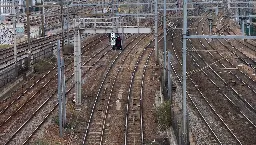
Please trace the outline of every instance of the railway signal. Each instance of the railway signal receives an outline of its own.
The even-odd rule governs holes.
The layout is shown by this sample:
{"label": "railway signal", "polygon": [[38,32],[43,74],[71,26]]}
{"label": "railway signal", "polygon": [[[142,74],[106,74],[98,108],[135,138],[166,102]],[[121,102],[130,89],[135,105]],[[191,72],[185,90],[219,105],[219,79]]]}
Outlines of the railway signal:
{"label": "railway signal", "polygon": [[116,42],[116,40],[115,33],[111,33],[111,45],[114,46]]}

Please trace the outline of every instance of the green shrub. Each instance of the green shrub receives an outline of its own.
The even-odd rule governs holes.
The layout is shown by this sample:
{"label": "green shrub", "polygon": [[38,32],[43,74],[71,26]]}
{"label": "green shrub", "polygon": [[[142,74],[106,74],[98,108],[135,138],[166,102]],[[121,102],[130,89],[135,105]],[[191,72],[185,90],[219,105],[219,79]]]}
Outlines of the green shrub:
{"label": "green shrub", "polygon": [[59,125],[59,116],[57,114],[54,118],[53,116],[53,122],[58,125]]}
{"label": "green shrub", "polygon": [[43,139],[38,139],[37,142],[36,140],[34,144],[37,145],[49,145],[49,143]]}
{"label": "green shrub", "polygon": [[170,101],[167,101],[163,103],[158,107],[157,106],[156,113],[158,125],[161,131],[164,131],[168,129],[171,125],[171,105]]}
{"label": "green shrub", "polygon": [[63,50],[63,55],[66,55],[73,54],[74,50],[74,46],[70,44],[71,45],[64,45]]}
{"label": "green shrub", "polygon": [[7,48],[11,47],[13,45],[4,44],[0,44],[0,49]]}
{"label": "green shrub", "polygon": [[51,60],[39,60],[38,62],[34,64],[34,71],[35,73],[39,73],[39,74],[44,72],[52,68],[54,66],[51,64]]}

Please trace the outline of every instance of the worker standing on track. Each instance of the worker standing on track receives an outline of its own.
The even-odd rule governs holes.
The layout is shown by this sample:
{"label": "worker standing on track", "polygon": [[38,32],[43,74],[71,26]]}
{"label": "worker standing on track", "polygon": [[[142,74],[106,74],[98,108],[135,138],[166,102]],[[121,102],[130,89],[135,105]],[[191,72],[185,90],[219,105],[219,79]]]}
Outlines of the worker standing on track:
{"label": "worker standing on track", "polygon": [[116,49],[122,50],[122,46],[121,41],[122,40],[119,35],[118,35],[116,39]]}

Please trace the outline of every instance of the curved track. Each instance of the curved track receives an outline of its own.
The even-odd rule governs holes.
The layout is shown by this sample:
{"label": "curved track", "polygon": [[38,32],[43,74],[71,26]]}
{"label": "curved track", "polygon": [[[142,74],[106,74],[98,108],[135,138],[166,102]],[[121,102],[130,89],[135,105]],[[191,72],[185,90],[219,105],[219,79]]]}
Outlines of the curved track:
{"label": "curved track", "polygon": [[[211,53],[211,51],[204,52],[200,55],[197,50],[192,52],[197,54],[196,55],[192,54],[191,56],[194,63],[199,68],[195,68],[195,70],[199,70],[199,71],[204,73],[205,76],[209,77],[209,79],[213,85],[217,88],[219,94],[228,102],[226,103],[223,102],[227,102],[225,101],[219,101],[225,103],[222,105],[220,107],[220,103],[214,105],[213,108],[214,106],[218,106],[223,109],[221,110],[223,111],[219,110],[218,115],[219,113],[220,118],[222,118],[223,122],[227,127],[230,133],[233,132],[232,135],[240,143],[245,142],[250,143],[248,142],[252,143],[255,141],[251,140],[251,136],[250,133],[245,135],[245,133],[248,128],[252,129],[252,132],[256,131],[255,130],[255,125],[251,121],[251,115],[253,115],[252,117],[255,118],[254,114],[250,114],[250,110],[246,107],[247,115],[244,113],[244,102],[241,101],[241,98],[235,89],[230,84],[225,81],[228,77],[227,75],[219,74],[219,72],[214,71],[217,70],[221,66],[225,66],[221,60],[226,59],[227,55],[223,58],[219,59],[213,59],[213,61],[209,62],[210,58],[214,58],[214,54]],[[196,46],[198,50],[198,48],[207,49],[207,44],[209,44],[208,40],[205,44],[200,40],[200,44]],[[237,115],[237,113],[234,113],[231,116],[231,110],[234,112],[236,111],[240,113],[243,117]],[[200,86],[200,84],[196,79],[194,85],[196,85]],[[230,93],[232,92],[226,90],[228,87],[234,93]],[[214,96],[213,94],[211,95],[207,91],[208,95],[206,96]],[[229,110],[230,114],[228,114],[224,113],[228,110]],[[192,49],[195,49],[193,45],[194,44],[190,44],[192,47]],[[218,112],[218,107],[214,109]],[[239,130],[237,126],[242,126],[244,127],[239,127]],[[250,120],[247,116],[250,115]],[[237,109],[240,107],[241,111]],[[206,54],[210,54],[207,57]],[[235,121],[237,123],[231,123]],[[250,123],[245,123],[245,122],[249,122]],[[201,27],[199,28],[203,28],[205,27]],[[202,33],[204,33],[203,31],[202,29]],[[204,64],[202,63],[200,62],[204,62]],[[215,96],[215,100],[217,99]],[[206,70],[211,69],[208,71]],[[200,29],[199,32],[200,34]],[[203,59],[206,58],[208,59]],[[218,64],[220,65],[219,67]],[[249,110],[249,114],[248,113]]]}
{"label": "curved track", "polygon": [[[188,63],[188,69],[190,70],[188,73],[189,78],[188,85],[188,92],[193,92],[193,94],[188,94],[188,98],[192,101],[193,106],[197,109],[202,119],[203,119],[211,133],[219,144],[224,143],[232,144],[236,143],[249,144],[254,143],[252,137],[255,132],[255,126],[253,122],[255,119],[254,108],[250,107],[251,105],[243,99],[240,95],[243,94],[238,92],[230,83],[225,81],[227,78],[229,81],[230,76],[222,74],[215,71],[222,67],[226,68],[231,65],[224,61],[227,60],[227,54],[225,57],[218,52],[213,51],[210,49],[220,48],[220,46],[216,47],[212,47],[213,44],[204,39],[205,40],[189,40],[188,54],[189,58]],[[181,65],[181,61],[180,58],[181,54],[180,50],[176,48],[183,47],[179,44],[172,46],[176,46],[173,52],[175,55],[179,64]],[[204,26],[205,20],[201,19],[198,24],[194,25],[203,30],[198,29],[196,33],[203,33],[207,30]],[[173,68],[177,74],[179,79],[179,73],[181,73],[181,66],[177,66],[177,64],[173,64]],[[239,81],[242,81],[242,78],[238,75],[234,75],[234,72],[229,74],[236,76]],[[245,89],[250,91],[254,94],[251,87],[245,87]],[[211,88],[208,92],[204,89],[204,87]],[[250,133],[246,133],[247,129],[251,129]],[[217,93],[220,96],[216,96],[216,92],[213,91],[217,89]],[[230,88],[230,91],[227,91],[226,88]],[[207,77],[203,80],[202,77]],[[193,97],[195,96],[202,96],[200,97]],[[251,81],[249,78],[247,81]],[[248,96],[254,96],[253,94]],[[215,101],[218,99],[218,103]],[[226,112],[230,112],[227,115]],[[218,128],[216,125],[217,122]],[[201,78],[200,80],[197,78]]]}
{"label": "curved track", "polygon": [[[36,113],[42,110],[43,107],[45,107],[44,105],[48,103],[49,101],[50,103],[55,102],[50,100],[52,99],[56,100],[53,98],[56,94],[56,88],[57,87],[52,87],[55,88],[55,89],[49,89],[50,85],[49,86],[44,88],[45,89],[41,89],[38,95],[36,96],[40,95],[39,96],[43,94],[44,97],[49,97],[45,100],[41,100],[42,99],[42,97],[39,102],[36,102],[40,104],[41,104],[39,108],[34,110],[37,112],[31,113],[32,114],[31,116],[29,115],[28,117],[24,117],[24,114],[23,116],[23,120],[27,118],[29,118],[28,120],[23,123],[22,127],[21,127],[16,131],[15,132],[9,140],[8,142],[10,142],[12,138],[14,138],[16,135],[23,127],[24,126],[28,123],[29,123],[30,120],[34,118],[33,117],[37,115]],[[19,111],[21,110],[19,109],[26,108],[22,106],[28,105],[30,104],[26,102],[30,102],[30,98],[17,110],[13,110],[16,112],[12,114],[14,115]],[[68,81],[72,78],[73,74],[72,69],[68,68],[70,69],[67,69],[67,72],[69,72],[67,76],[68,79],[66,80]],[[53,80],[54,81],[50,83],[52,84],[56,84],[56,80]],[[46,95],[46,92],[43,90],[49,90],[48,91],[47,93],[51,93],[48,95]],[[90,46],[86,48],[88,49],[92,48],[91,47],[91,45],[88,45]],[[97,44],[97,42],[95,43],[94,41],[94,45],[92,45],[93,46]],[[8,119],[13,117],[11,116],[9,117],[8,118]],[[53,92],[49,91],[50,90],[53,90]],[[34,102],[37,100],[33,99]],[[94,57],[97,55],[92,56]],[[87,63],[90,61],[85,62]],[[34,93],[37,94],[37,92]],[[99,40],[101,41],[100,38]],[[8,123],[10,122],[9,120]],[[16,126],[18,125],[17,123]],[[21,115],[20,113],[19,115]],[[13,126],[12,127],[13,129]]]}

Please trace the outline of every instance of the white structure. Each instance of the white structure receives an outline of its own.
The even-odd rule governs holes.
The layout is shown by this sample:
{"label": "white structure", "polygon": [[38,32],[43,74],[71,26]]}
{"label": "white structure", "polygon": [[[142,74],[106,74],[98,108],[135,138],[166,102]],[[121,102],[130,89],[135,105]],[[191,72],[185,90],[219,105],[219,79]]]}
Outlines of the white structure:
{"label": "white structure", "polygon": [[[0,5],[3,5],[7,7],[0,7],[0,13],[1,15],[6,14],[10,14],[12,9],[12,0],[0,0]],[[21,10],[24,14],[25,10],[25,7],[24,7],[26,4],[26,0],[15,0],[15,4],[19,6],[17,6],[18,7],[17,12],[21,12]],[[39,3],[42,1],[40,0],[28,0],[30,1],[30,5],[35,6],[36,1],[38,3]],[[19,5],[24,5],[22,6]]]}
{"label": "white structure", "polygon": [[0,40],[0,44],[9,44],[9,45],[13,44],[13,32],[12,34],[13,30],[13,26],[11,25],[0,24],[0,37],[1,35]]}
{"label": "white structure", "polygon": [[[1,23],[0,26],[0,44],[7,44],[12,45],[14,43],[13,32],[13,25],[9,24],[5,24]],[[18,42],[20,42],[19,38],[20,39],[25,38],[24,29],[24,25],[23,23],[19,23],[17,24],[16,25],[17,41]],[[33,38],[39,37],[39,26],[31,26],[30,31],[30,37]]]}
{"label": "white structure", "polygon": [[8,6],[6,7],[0,7],[0,12],[1,16],[3,14],[10,14],[12,9],[12,1],[2,0],[0,0],[0,5]]}

